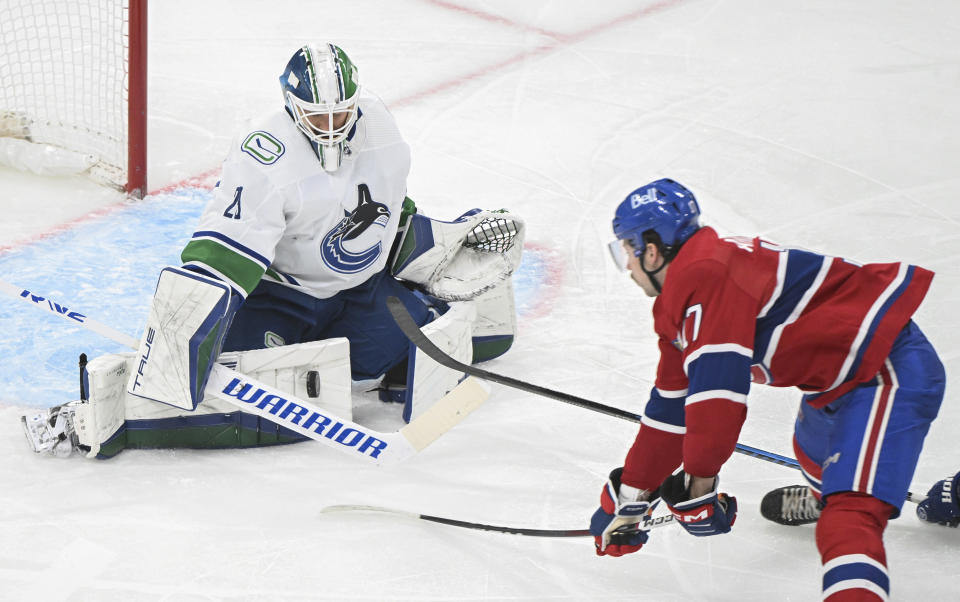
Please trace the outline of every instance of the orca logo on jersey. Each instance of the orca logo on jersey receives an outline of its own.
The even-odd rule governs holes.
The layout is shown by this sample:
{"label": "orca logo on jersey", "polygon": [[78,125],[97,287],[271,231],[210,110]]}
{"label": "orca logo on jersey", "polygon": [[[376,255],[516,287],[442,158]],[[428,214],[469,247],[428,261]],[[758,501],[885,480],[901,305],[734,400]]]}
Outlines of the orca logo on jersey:
{"label": "orca logo on jersey", "polygon": [[331,230],[323,238],[321,244],[321,256],[325,265],[336,272],[350,274],[360,272],[376,262],[382,252],[382,243],[379,237],[374,245],[359,251],[351,251],[344,247],[344,243],[358,238],[372,226],[386,227],[390,217],[390,212],[386,205],[373,201],[367,184],[359,184],[358,189],[359,202],[357,208],[346,216]]}

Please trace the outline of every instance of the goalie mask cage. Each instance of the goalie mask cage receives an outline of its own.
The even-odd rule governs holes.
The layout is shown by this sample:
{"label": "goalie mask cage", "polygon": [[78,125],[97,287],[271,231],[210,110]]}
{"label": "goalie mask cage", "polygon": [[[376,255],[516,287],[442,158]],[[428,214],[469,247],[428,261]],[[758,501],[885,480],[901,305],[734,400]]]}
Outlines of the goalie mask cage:
{"label": "goalie mask cage", "polygon": [[[10,142],[0,151],[9,155],[5,163],[40,173],[86,172],[94,179],[141,198],[146,188],[146,116],[147,0],[3,0],[0,12],[0,139]],[[39,163],[50,163],[49,169]]]}

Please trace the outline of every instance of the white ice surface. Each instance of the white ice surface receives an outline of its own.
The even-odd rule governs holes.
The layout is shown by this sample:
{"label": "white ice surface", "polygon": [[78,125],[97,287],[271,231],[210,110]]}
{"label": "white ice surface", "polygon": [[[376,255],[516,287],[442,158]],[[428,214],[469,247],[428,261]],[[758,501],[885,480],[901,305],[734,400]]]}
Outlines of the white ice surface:
{"label": "white ice surface", "polygon": [[[208,185],[243,119],[279,106],[276,76],[301,41],[328,38],[344,46],[361,69],[362,81],[390,104],[414,152],[408,193],[431,215],[452,218],[468,207],[508,207],[527,217],[530,247],[547,259],[513,351],[484,367],[639,413],[656,366],[648,299],[605,258],[611,212],[626,192],[657,177],[672,176],[696,191],[709,223],[725,234],[754,234],[863,261],[908,260],[938,272],[916,319],[941,354],[950,377],[960,370],[957,305],[960,300],[960,43],[960,6],[956,2],[695,0],[577,2],[572,0],[216,1],[153,1],[150,14],[150,190],[161,191],[193,177]],[[797,472],[736,454],[722,471],[723,488],[738,496],[741,513],[732,534],[700,541],[672,527],[656,531],[642,552],[622,559],[595,558],[589,539],[538,539],[465,530],[382,515],[319,515],[327,504],[375,504],[472,521],[540,528],[584,528],[609,469],[620,464],[636,428],[632,424],[501,387],[463,423],[403,466],[379,470],[312,444],[237,451],[128,451],[107,462],[36,457],[24,447],[17,417],[41,401],[12,394],[9,381],[0,390],[0,598],[7,600],[724,600],[819,600],[820,568],[811,527],[786,528],[762,520],[757,505],[767,489],[800,481]],[[0,171],[0,258],[27,257],[42,271],[55,272],[59,260],[44,247],[115,212],[121,199],[76,179],[53,180]],[[895,600],[957,599],[952,573],[960,563],[960,532],[920,523],[909,503],[885,533]],[[756,386],[740,442],[788,455],[797,394]],[[957,395],[951,383],[939,418],[932,428],[911,489],[918,493],[960,468],[954,427],[960,418]],[[94,261],[85,297],[108,307],[141,249],[133,248]],[[9,306],[0,323],[9,338],[47,318]],[[399,427],[399,407],[365,408],[359,418],[381,429]],[[71,250],[95,254],[106,239],[74,237]],[[75,397],[73,368],[60,374],[64,401]],[[74,353],[67,338],[36,342],[40,356],[47,342]],[[23,267],[3,279],[29,279],[33,271]],[[59,361],[40,359],[38,373],[59,366]]]}

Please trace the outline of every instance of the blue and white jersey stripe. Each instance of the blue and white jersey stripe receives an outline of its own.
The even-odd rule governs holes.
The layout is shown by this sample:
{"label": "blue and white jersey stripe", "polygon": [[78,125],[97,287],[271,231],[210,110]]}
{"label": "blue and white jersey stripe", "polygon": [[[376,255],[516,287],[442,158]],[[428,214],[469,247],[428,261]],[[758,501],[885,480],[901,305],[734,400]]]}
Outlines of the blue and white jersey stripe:
{"label": "blue and white jersey stripe", "polygon": [[692,352],[684,362],[689,382],[689,394],[686,399],[686,405],[712,398],[719,398],[745,404],[750,385],[750,367],[753,361],[751,350],[739,344],[720,344],[716,345],[705,345]]}
{"label": "blue and white jersey stripe", "polygon": [[878,297],[866,316],[848,355],[835,380],[828,390],[834,389],[842,383],[852,378],[859,368],[863,355],[880,323],[890,307],[907,289],[911,281],[914,270],[913,265],[901,264],[897,275],[880,297]]}
{"label": "blue and white jersey stripe", "polygon": [[684,402],[688,390],[665,391],[654,387],[651,391],[650,396],[643,413],[642,422],[646,426],[670,433],[681,434],[686,433],[684,407]]}
{"label": "blue and white jersey stripe", "polygon": [[777,275],[776,289],[770,300],[758,316],[756,328],[754,353],[760,364],[769,372],[771,361],[776,352],[784,329],[797,320],[822,284],[830,267],[830,258],[807,251],[792,249],[780,253]]}
{"label": "blue and white jersey stripe", "polygon": [[838,592],[851,589],[864,589],[874,594],[884,601],[889,600],[889,577],[886,566],[876,560],[864,554],[851,554],[837,557],[823,564],[823,577],[822,586],[824,599]]}
{"label": "blue and white jersey stripe", "polygon": [[736,355],[743,356],[752,361],[753,351],[745,346],[733,343],[728,343],[724,344],[716,344],[704,345],[688,354],[683,365],[685,373],[690,377],[691,365],[698,361],[703,356],[713,356],[714,359]]}

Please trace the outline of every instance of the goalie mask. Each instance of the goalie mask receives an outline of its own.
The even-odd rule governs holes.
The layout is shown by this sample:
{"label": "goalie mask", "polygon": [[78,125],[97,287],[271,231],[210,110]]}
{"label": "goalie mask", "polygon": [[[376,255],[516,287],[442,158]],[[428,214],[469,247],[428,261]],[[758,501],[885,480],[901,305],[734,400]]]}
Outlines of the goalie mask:
{"label": "goalie mask", "polygon": [[299,129],[311,142],[326,172],[334,172],[339,168],[345,151],[345,142],[351,134],[359,115],[358,103],[360,91],[357,69],[343,50],[335,45],[327,43],[305,45],[297,51],[289,61],[279,79],[287,110]]}

